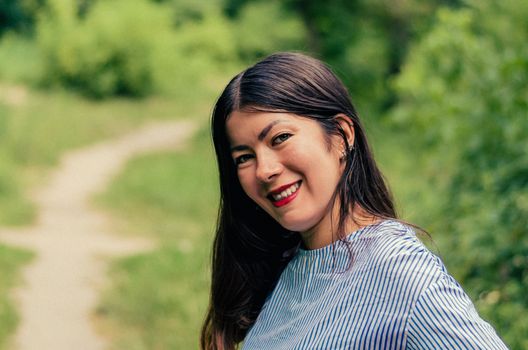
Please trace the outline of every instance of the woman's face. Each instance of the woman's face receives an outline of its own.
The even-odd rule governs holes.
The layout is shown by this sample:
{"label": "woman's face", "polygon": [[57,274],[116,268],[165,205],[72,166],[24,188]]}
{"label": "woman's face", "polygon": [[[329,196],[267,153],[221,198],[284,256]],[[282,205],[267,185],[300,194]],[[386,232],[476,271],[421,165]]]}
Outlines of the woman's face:
{"label": "woman's face", "polygon": [[330,211],[332,199],[343,169],[340,159],[342,148],[338,136],[325,137],[323,129],[315,120],[287,113],[247,112],[235,111],[229,117],[226,125],[232,153],[241,186],[249,197],[286,229],[303,233],[317,234],[320,230],[330,230]]}

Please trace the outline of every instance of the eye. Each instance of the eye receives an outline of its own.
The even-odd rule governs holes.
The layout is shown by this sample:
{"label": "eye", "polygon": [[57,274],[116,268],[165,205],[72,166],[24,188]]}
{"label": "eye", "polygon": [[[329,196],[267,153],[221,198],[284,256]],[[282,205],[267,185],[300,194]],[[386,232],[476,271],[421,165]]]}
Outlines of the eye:
{"label": "eye", "polygon": [[277,145],[282,143],[288,139],[293,135],[289,133],[283,133],[281,134],[280,134],[274,138],[273,137],[272,143],[273,145]]}
{"label": "eye", "polygon": [[235,158],[234,161],[235,165],[238,166],[245,163],[251,159],[252,157],[253,159],[253,155],[249,154],[244,154]]}

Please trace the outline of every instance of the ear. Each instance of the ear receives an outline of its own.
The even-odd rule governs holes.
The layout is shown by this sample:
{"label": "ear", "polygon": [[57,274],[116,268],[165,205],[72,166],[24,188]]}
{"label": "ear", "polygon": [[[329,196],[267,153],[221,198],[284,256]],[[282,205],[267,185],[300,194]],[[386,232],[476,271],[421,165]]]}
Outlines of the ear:
{"label": "ear", "polygon": [[[353,147],[355,138],[355,132],[353,123],[351,119],[346,115],[342,113],[340,113],[335,116],[337,122],[340,126],[344,133],[347,141],[348,143],[348,147],[351,148]],[[349,150],[345,150],[346,146],[341,138],[340,147],[340,151],[345,152]]]}

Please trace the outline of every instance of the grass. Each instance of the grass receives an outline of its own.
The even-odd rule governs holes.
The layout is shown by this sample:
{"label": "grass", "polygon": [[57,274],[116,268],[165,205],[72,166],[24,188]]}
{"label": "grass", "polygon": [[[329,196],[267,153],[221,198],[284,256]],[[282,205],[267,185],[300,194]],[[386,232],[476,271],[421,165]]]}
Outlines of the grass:
{"label": "grass", "polygon": [[90,100],[65,91],[38,91],[21,85],[0,84],[0,105],[0,138],[0,225],[19,225],[31,223],[35,215],[34,209],[22,189],[40,184],[45,177],[48,169],[56,165],[60,156],[67,150],[79,147],[122,134],[150,120],[173,119],[184,116],[190,119],[199,119],[208,112],[194,103],[184,103],[177,97],[154,97],[141,100],[122,98],[100,101]]}
{"label": "grass", "polygon": [[104,294],[98,310],[99,318],[102,322],[104,331],[113,339],[113,349],[198,349],[198,337],[200,325],[205,311],[208,293],[208,259],[217,207],[216,169],[207,131],[201,130],[194,139],[191,146],[181,153],[167,153],[145,156],[131,161],[123,172],[97,201],[121,219],[122,231],[148,235],[161,241],[160,248],[150,253],[118,260],[113,264],[109,279],[112,283]]}
{"label": "grass", "polygon": [[[195,105],[182,103],[176,98],[171,99],[159,97],[146,99],[140,101],[123,98],[101,101],[90,100],[65,91],[39,91],[20,85],[0,84],[0,118],[0,226],[18,226],[31,224],[36,216],[36,209],[28,197],[28,190],[42,184],[48,173],[57,163],[61,154],[70,149],[79,147],[124,133],[150,120],[175,118],[182,115],[189,117],[193,115],[200,116],[206,114],[203,109]],[[29,259],[31,253],[0,245],[0,350],[6,343],[8,338],[15,329],[18,320],[15,307],[7,294],[17,281],[19,268]]]}
{"label": "grass", "polygon": [[[152,120],[182,118],[200,120],[209,113],[209,109],[221,86],[225,84],[225,75],[230,72],[217,73],[211,67],[193,66],[196,72],[187,66],[179,71],[167,72],[167,86],[164,94],[138,99],[119,97],[97,100],[84,97],[73,91],[50,86],[43,88],[42,83],[44,77],[43,54],[34,39],[9,32],[0,37],[0,225],[21,225],[31,223],[35,216],[35,209],[27,199],[25,189],[40,184],[45,177],[47,170],[54,166],[65,151],[119,135]],[[176,74],[180,79],[174,80],[168,79]]]}
{"label": "grass", "polygon": [[[53,164],[65,150],[77,147],[120,134],[148,120],[159,119],[173,119],[185,115],[189,120],[194,115],[203,115],[204,111],[192,105],[174,98],[153,97],[141,100],[122,98],[116,98],[109,100],[91,100],[69,92],[57,90],[45,92],[36,90],[32,90],[19,86],[0,86],[0,94],[9,96],[13,89],[18,89],[23,96],[20,101],[5,108],[2,118],[3,133],[1,142],[6,151],[14,152],[12,157],[22,164]],[[4,100],[4,105],[10,102]]]}
{"label": "grass", "polygon": [[[36,209],[28,197],[30,190],[44,183],[49,173],[66,151],[120,135],[150,121],[183,118],[200,122],[204,120],[228,72],[207,74],[209,67],[204,67],[196,77],[184,67],[186,74],[193,77],[192,81],[175,80],[166,94],[140,99],[119,97],[103,100],[89,99],[74,92],[56,87],[43,89],[35,78],[43,72],[34,42],[15,35],[5,35],[0,43],[0,226],[30,225],[36,217]],[[137,220],[123,220],[123,225],[136,232],[146,232],[163,240],[163,249],[148,255],[129,258],[115,265],[113,274],[122,287],[115,298],[108,297],[100,312],[106,315],[108,330],[116,329],[111,321],[120,315],[124,317],[127,331],[115,341],[123,348],[130,349],[140,348],[155,349],[158,345],[164,348],[181,348],[173,344],[186,344],[182,348],[190,348],[193,341],[183,337],[183,333],[194,332],[200,321],[195,317],[202,314],[207,291],[205,265],[208,248],[200,244],[211,227],[206,227],[214,216],[214,199],[199,201],[192,193],[183,191],[178,197],[170,195],[191,183],[196,192],[214,193],[214,184],[206,189],[196,176],[196,165],[208,156],[205,145],[196,155],[186,154],[184,158],[170,153],[139,159],[130,165],[140,173],[129,172],[132,176],[122,184],[114,186],[109,195],[118,207],[125,211],[124,218],[131,212]],[[15,328],[17,320],[16,311],[7,293],[16,282],[18,270],[29,258],[30,253],[0,245],[0,350]],[[136,331],[142,321],[154,324],[153,331]],[[157,329],[174,336],[155,340]],[[213,163],[202,163],[204,178],[213,179],[204,170]],[[144,310],[152,308],[153,312],[149,320]],[[128,271],[138,274],[142,279],[131,278]],[[176,319],[169,311],[175,309],[179,315]],[[209,217],[209,221],[203,220],[195,223],[197,218]],[[202,275],[196,275],[197,270],[203,271]],[[144,308],[139,310],[133,308],[140,305]],[[179,179],[183,182],[178,184],[173,181]],[[150,293],[157,298],[149,299]],[[123,328],[120,323],[119,334]]]}
{"label": "grass", "polygon": [[[36,208],[27,196],[30,190],[44,183],[49,173],[66,151],[123,134],[150,121],[183,118],[200,122],[207,115],[220,86],[226,82],[217,74],[209,77],[203,72],[203,81],[197,81],[190,85],[176,82],[170,94],[137,99],[119,97],[103,100],[95,100],[84,97],[74,92],[58,88],[43,90],[34,84],[34,77],[39,74],[38,59],[31,59],[37,54],[32,43],[16,37],[4,39],[0,48],[0,226],[13,226],[30,225],[36,218]],[[144,228],[152,234],[160,237],[167,236],[164,249],[149,256],[131,258],[120,265],[127,270],[136,270],[147,279],[152,275],[150,269],[156,270],[164,278],[159,281],[149,280],[147,286],[135,286],[135,291],[123,296],[124,301],[150,291],[144,288],[156,286],[158,299],[152,305],[145,298],[144,308],[153,307],[158,318],[165,312],[155,307],[168,303],[179,309],[181,314],[191,318],[201,313],[203,295],[199,298],[195,296],[206,292],[206,275],[187,283],[195,286],[170,285],[169,277],[189,281],[198,264],[203,264],[207,249],[197,245],[196,235],[208,231],[190,219],[184,221],[185,213],[178,218],[164,219],[176,205],[179,211],[192,199],[181,198],[180,204],[171,202],[169,193],[152,193],[157,187],[152,183],[153,187],[137,190],[153,197],[137,198],[135,212],[142,215],[141,208],[148,208],[150,219],[165,223],[155,230],[148,224],[137,221],[137,229]],[[28,260],[31,253],[0,245],[0,350],[16,327],[17,319],[15,308],[7,293],[17,281],[19,268]],[[164,164],[182,161],[195,164],[191,156],[183,160],[172,154],[167,154],[137,161],[137,166],[148,170],[152,161],[159,166],[152,169],[156,181],[167,184],[169,190],[178,190],[171,181],[179,177],[196,177],[193,171],[181,174],[179,166],[165,168]],[[182,333],[200,322],[187,322],[187,318],[172,318],[172,323],[167,316],[154,323],[169,332],[175,323],[181,323]],[[143,311],[136,312],[119,303],[113,305],[121,312],[125,312],[128,321],[134,324],[143,318]],[[130,182],[125,182],[120,190],[125,192],[113,194],[114,198],[127,198],[123,201],[133,206],[133,201],[128,202],[127,193]],[[145,342],[136,342],[133,337],[124,337],[120,341],[129,342],[124,348],[133,350]],[[128,278],[115,267],[115,273],[125,285]],[[187,295],[197,302],[180,302]],[[168,236],[181,231],[181,237],[172,239]],[[153,349],[149,344],[155,342],[151,339],[144,348]],[[152,206],[150,200],[159,203],[161,207]],[[181,265],[190,267],[187,271],[179,269]],[[164,173],[165,169],[172,169],[172,173]],[[144,200],[149,205],[140,205]],[[174,348],[171,344],[163,348]],[[143,181],[136,178],[129,181]]]}
{"label": "grass", "polygon": [[[36,209],[27,196],[28,190],[42,184],[48,173],[57,163],[61,155],[68,150],[122,134],[151,120],[174,119],[180,116],[200,120],[209,111],[202,104],[184,103],[177,97],[155,97],[139,100],[120,98],[96,102],[65,91],[40,91],[23,86],[0,83],[0,99],[18,94],[18,99],[0,101],[0,137],[0,226],[30,225],[36,217]],[[16,309],[7,294],[16,281],[18,269],[27,259],[29,253],[0,245],[0,349],[14,330],[17,323]],[[193,268],[201,260],[183,250],[188,249],[189,243],[182,239],[178,244],[173,243],[153,258],[157,263],[146,266],[183,280],[192,272],[174,271],[174,266],[184,265]],[[178,227],[190,237],[197,232],[203,232],[202,227],[197,227],[189,220],[185,223],[173,219],[158,231],[153,230],[152,234],[164,235],[161,232],[175,232],[174,228]],[[171,208],[176,205],[181,209],[186,203],[165,203],[169,193],[157,193],[152,199]],[[163,175],[163,164],[177,160],[174,155],[167,154],[157,160],[159,177]],[[173,167],[170,176],[160,180],[167,183],[177,177],[180,171],[178,167]],[[166,214],[165,209],[152,209],[153,218],[158,220]],[[173,290],[158,284],[166,294],[159,297],[166,298],[170,295],[182,296]],[[123,264],[131,269],[144,259],[139,257]],[[193,297],[195,293],[187,286],[179,289]],[[203,89],[201,99],[208,99],[207,90]],[[121,196],[126,196],[126,188],[122,188]],[[182,307],[188,308],[193,305],[185,302]],[[200,314],[186,308],[188,314]],[[205,275],[198,285],[206,283]],[[150,275],[149,270],[143,270],[143,275]],[[196,302],[194,308],[203,307]],[[189,170],[186,176],[195,175]],[[207,255],[204,247],[201,256]],[[198,286],[194,289],[206,290]],[[130,345],[123,348],[134,349]],[[193,163],[191,156],[187,161]]]}
{"label": "grass", "polygon": [[19,280],[19,271],[22,266],[30,261],[33,255],[29,251],[8,247],[0,244],[0,331],[0,349],[2,350],[7,348],[9,337],[16,327],[19,320],[9,294],[11,289]]}

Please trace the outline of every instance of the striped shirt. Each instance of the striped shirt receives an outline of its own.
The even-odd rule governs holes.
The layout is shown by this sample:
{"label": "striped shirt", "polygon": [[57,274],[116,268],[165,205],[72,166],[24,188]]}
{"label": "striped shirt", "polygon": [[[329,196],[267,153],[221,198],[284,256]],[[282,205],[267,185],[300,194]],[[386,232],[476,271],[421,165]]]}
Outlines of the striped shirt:
{"label": "striped shirt", "polygon": [[367,226],[353,233],[347,238],[350,245],[340,242],[315,250],[300,249],[284,270],[274,290],[268,297],[255,323],[246,336],[243,346],[243,350],[351,349],[507,349],[492,327],[479,317],[471,301],[462,288],[447,271],[441,260],[427,249],[417,238],[413,230],[396,221],[388,220],[374,225]]}

